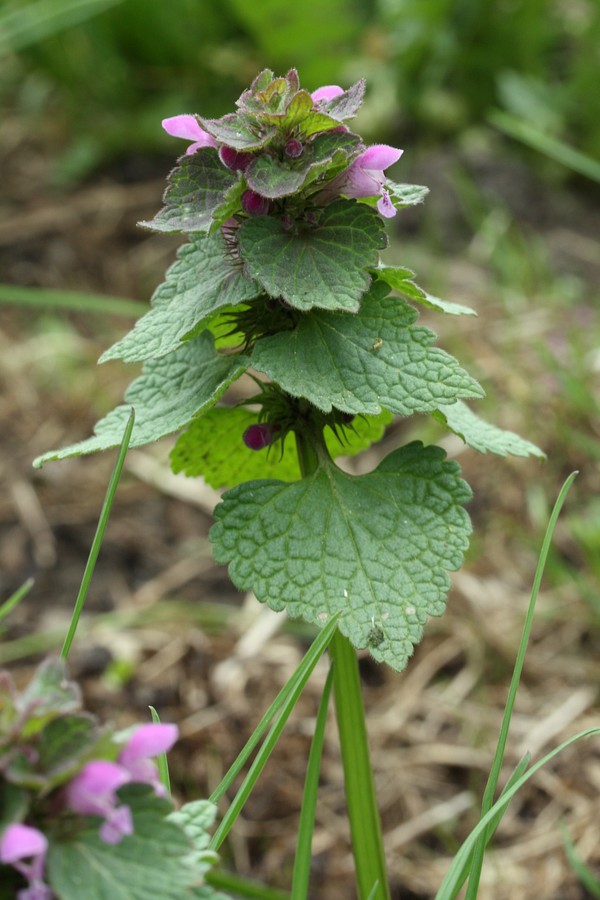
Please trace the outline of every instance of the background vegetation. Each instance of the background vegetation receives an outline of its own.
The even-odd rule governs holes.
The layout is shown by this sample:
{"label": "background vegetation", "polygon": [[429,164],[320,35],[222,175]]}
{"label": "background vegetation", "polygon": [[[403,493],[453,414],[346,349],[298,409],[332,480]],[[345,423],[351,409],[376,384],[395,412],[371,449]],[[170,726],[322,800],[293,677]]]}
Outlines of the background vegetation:
{"label": "background vegetation", "polygon": [[[266,65],[281,73],[296,65],[307,88],[368,78],[368,94],[359,128],[372,140],[406,148],[394,178],[428,184],[432,191],[424,206],[392,221],[389,259],[412,267],[428,290],[478,309],[477,321],[430,320],[444,345],[484,382],[488,417],[534,441],[548,453],[548,462],[480,458],[453,439],[444,443],[474,488],[474,540],[468,566],[457,576],[447,615],[431,627],[405,676],[363,667],[393,873],[401,897],[431,897],[458,839],[466,833],[491,753],[543,527],[562,480],[573,469],[581,470],[557,533],[515,723],[511,763],[527,748],[537,753],[598,719],[600,591],[600,355],[598,199],[600,136],[598,93],[600,10],[592,0],[309,0],[294,4],[268,0],[7,0],[0,4],[0,155],[3,185],[0,207],[0,300],[4,300],[0,361],[3,480],[0,520],[2,596],[34,573],[37,583],[2,635],[0,660],[25,670],[36,652],[55,646],[63,632],[112,460],[69,461],[33,475],[28,464],[37,453],[81,437],[119,398],[132,373],[112,364],[96,371],[95,359],[124,329],[134,307],[90,299],[90,293],[146,302],[175,251],[170,239],[138,232],[134,223],[158,209],[164,176],[183,145],[161,132],[160,118],[182,112],[225,113],[255,73]],[[198,485],[166,477],[167,446],[130,454],[129,471],[106,541],[79,662],[91,703],[111,715],[144,717],[148,701],[183,724],[178,790],[190,796],[212,783],[293,663],[293,654],[306,635],[286,631],[264,647],[242,642],[253,606],[240,604],[210,560],[205,538],[213,496]],[[598,868],[596,796],[600,769],[583,746],[539,780],[503,825],[481,898],[597,896],[564,846],[557,822],[566,821],[578,858]],[[237,868],[285,887],[308,725],[301,720],[282,752],[281,764],[229,851]],[[333,898],[348,873],[336,749],[330,745],[316,851],[319,896]],[[385,450],[415,436],[439,441],[432,427],[411,419],[389,429]],[[315,714],[309,695],[303,715]]]}

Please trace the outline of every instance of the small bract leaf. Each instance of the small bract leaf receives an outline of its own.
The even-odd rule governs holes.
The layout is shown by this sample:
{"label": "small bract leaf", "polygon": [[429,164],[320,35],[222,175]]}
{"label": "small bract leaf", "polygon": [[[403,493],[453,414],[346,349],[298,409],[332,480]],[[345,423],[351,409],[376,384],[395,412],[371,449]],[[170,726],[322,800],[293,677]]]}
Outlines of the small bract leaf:
{"label": "small bract leaf", "polygon": [[274,155],[262,155],[250,164],[245,174],[248,185],[251,189],[267,198],[277,198],[289,195],[297,191],[308,180],[312,181],[317,175],[327,170],[328,164],[335,158],[336,171],[339,164],[337,160],[338,156],[348,164],[349,156],[356,147],[359,141],[358,137],[350,133],[319,135],[311,142],[306,144],[301,155],[294,159],[287,157],[282,159]]}
{"label": "small bract leaf", "polygon": [[412,306],[397,298],[386,298],[387,286],[378,281],[363,299],[357,315],[319,310],[301,318],[294,330],[257,340],[252,357],[252,367],[269,376],[291,395],[305,398],[327,413],[333,406],[350,413],[377,414],[383,408],[400,415],[439,409],[440,403],[450,403],[461,397],[482,397],[484,393],[480,385],[445,351],[432,346],[436,335],[427,328],[412,326],[418,314]]}
{"label": "small bract leaf", "polygon": [[252,589],[261,602],[322,627],[335,613],[341,613],[339,628],[357,648],[368,648],[374,658],[400,670],[404,668],[415,644],[421,640],[426,617],[442,615],[449,584],[447,572],[460,567],[471,530],[469,518],[462,506],[472,496],[455,463],[446,461],[442,449],[413,443],[389,455],[374,472],[360,477],[348,476],[329,462],[312,475],[290,485],[279,481],[247,482],[226,493],[214,512],[217,520],[210,533],[218,563],[228,563],[231,580],[242,590]]}
{"label": "small bract leaf", "polygon": [[220,143],[237,150],[248,151],[257,150],[268,144],[276,132],[276,128],[269,128],[259,135],[258,128],[253,125],[251,117],[242,113],[230,113],[218,119],[199,118],[200,125]]}
{"label": "small bract leaf", "polygon": [[215,148],[204,147],[191,154],[183,156],[169,177],[169,183],[163,199],[165,206],[152,220],[138,223],[143,227],[160,232],[206,232],[210,228],[213,213],[223,202],[227,192],[237,180],[235,175],[222,164]]}
{"label": "small bract leaf", "polygon": [[375,265],[379,249],[384,249],[386,240],[381,219],[378,214],[364,204],[343,200],[334,203],[324,209],[319,224],[312,226],[306,223],[300,223],[288,230],[283,222],[274,217],[263,216],[248,221],[240,227],[240,252],[248,267],[250,275],[258,280],[272,297],[283,297],[290,305],[302,310],[318,307],[329,309],[357,310],[361,296],[368,288],[371,279],[365,268]]}
{"label": "small bract leaf", "polygon": [[362,103],[365,90],[365,82],[362,78],[346,91],[326,103],[320,105],[321,110],[333,118],[340,122],[355,116]]}
{"label": "small bract leaf", "polygon": [[532,443],[511,432],[491,424],[475,415],[466,404],[459,401],[451,406],[442,406],[433,416],[461,438],[467,445],[482,453],[490,452],[500,456],[534,456],[540,458],[545,458],[546,454]]}
{"label": "small bract leaf", "polygon": [[132,383],[125,395],[125,403],[115,409],[97,423],[93,437],[62,449],[48,452],[34,461],[34,466],[39,467],[47,461],[90,453],[120,445],[132,405],[137,415],[129,447],[140,446],[154,441],[186,426],[192,418],[210,408],[222,395],[230,384],[246,370],[250,360],[241,356],[220,356],[215,352],[212,335],[204,331],[196,338],[169,355],[146,363],[142,376]]}
{"label": "small bract leaf", "polygon": [[182,246],[178,253],[178,259],[168,270],[165,281],[156,291],[152,300],[153,306],[148,313],[136,322],[134,328],[100,357],[100,363],[119,357],[127,362],[142,361],[167,355],[203,328],[208,326],[213,316],[225,307],[235,306],[258,296],[262,290],[258,284],[244,276],[241,264],[231,259],[225,239],[220,231],[211,235],[191,239],[190,243]]}
{"label": "small bract leaf", "polygon": [[386,266],[381,264],[372,271],[377,278],[387,284],[393,289],[424,306],[453,315],[478,315],[475,311],[469,307],[440,299],[430,294],[417,285],[414,281],[414,273],[408,268]]}

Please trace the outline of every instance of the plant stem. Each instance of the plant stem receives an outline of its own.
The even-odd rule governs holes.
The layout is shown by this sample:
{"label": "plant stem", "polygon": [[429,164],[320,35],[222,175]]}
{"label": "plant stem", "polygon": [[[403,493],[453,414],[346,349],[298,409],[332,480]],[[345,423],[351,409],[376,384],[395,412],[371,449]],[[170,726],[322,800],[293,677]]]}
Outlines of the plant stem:
{"label": "plant stem", "polygon": [[385,862],[381,824],[377,803],[372,769],[370,762],[367,734],[356,653],[348,640],[338,630],[331,640],[330,653],[334,666],[334,696],[344,774],[347,807],[356,869],[358,895],[361,900],[389,900],[390,895]]}
{"label": "plant stem", "polygon": [[[347,807],[356,871],[358,900],[389,900],[390,894],[384,855],[382,831],[369,752],[364,709],[362,698],[357,656],[350,642],[337,629],[330,643],[329,650],[333,665],[333,687],[343,767]],[[315,471],[318,465],[318,456],[314,446],[305,436],[296,433],[296,441],[301,474],[305,477]]]}

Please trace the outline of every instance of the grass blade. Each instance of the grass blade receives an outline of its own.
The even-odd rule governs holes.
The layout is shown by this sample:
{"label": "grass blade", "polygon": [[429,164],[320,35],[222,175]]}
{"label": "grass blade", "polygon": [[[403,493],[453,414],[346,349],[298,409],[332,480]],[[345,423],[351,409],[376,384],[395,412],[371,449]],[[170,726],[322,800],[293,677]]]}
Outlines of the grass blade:
{"label": "grass blade", "polygon": [[576,149],[555,138],[548,135],[526,122],[516,117],[498,110],[493,110],[488,117],[489,122],[501,131],[549,157],[570,169],[595,181],[600,183],[600,162]]}
{"label": "grass blade", "polygon": [[74,637],[87,594],[100,549],[128,448],[135,419],[134,409],[132,408],[124,433],[116,463],[108,486],[95,535],[90,551],[68,631],[64,641],[60,656],[66,661]]}
{"label": "grass blade", "polygon": [[[523,667],[528,643],[532,627],[536,603],[556,523],[569,490],[578,472],[572,472],[564,482],[551,514],[541,547],[535,574],[528,608],[509,690],[494,758],[482,800],[481,816],[485,816],[491,808],[502,766],[510,724]],[[480,839],[473,855],[466,900],[476,900],[486,844],[485,833]]]}
{"label": "grass blade", "polygon": [[0,283],[0,303],[44,309],[59,309],[106,315],[121,315],[127,317],[139,317],[149,310],[148,304],[139,301],[106,295],[79,292],[14,286]]}
{"label": "grass blade", "polygon": [[34,584],[34,578],[29,578],[26,582],[5,601],[4,601],[0,607],[0,621],[6,617],[18,604],[26,595]]}
{"label": "grass blade", "polygon": [[338,618],[334,617],[319,634],[305,655],[302,661],[294,673],[278,694],[265,713],[248,741],[218,786],[208,799],[216,804],[226,792],[245,765],[275,716],[283,706],[298,684],[305,685],[316,664],[327,647],[330,641]]}
{"label": "grass blade", "polygon": [[460,888],[460,876],[477,842],[498,813],[503,813],[513,797],[530,778],[540,769],[565,749],[576,742],[585,738],[600,736],[600,727],[594,727],[575,734],[563,742],[538,761],[523,775],[504,791],[488,812],[483,816],[459,849],[441,886],[436,895],[435,900],[454,900]]}
{"label": "grass blade", "polygon": [[566,855],[570,866],[580,882],[590,896],[596,898],[600,898],[600,882],[594,873],[580,858],[576,850],[566,825],[562,824],[561,829]]}
{"label": "grass blade", "polygon": [[308,894],[310,875],[312,842],[314,827],[321,762],[328,708],[333,681],[333,667],[331,665],[324,687],[317,715],[307,766],[297,841],[292,881],[291,900],[305,900]]}
{"label": "grass blade", "polygon": [[225,782],[231,783],[246,761],[261,737],[256,735],[260,730],[264,731],[268,724],[264,724],[268,714],[276,704],[279,712],[264,742],[261,746],[249,770],[236,795],[211,840],[210,848],[217,851],[237,818],[262,771],[313,669],[337,630],[337,616],[332,618],[319,634],[292,677],[284,687],[259,724],[253,735],[217,790],[211,795],[210,800],[214,803],[223,793],[223,786]]}

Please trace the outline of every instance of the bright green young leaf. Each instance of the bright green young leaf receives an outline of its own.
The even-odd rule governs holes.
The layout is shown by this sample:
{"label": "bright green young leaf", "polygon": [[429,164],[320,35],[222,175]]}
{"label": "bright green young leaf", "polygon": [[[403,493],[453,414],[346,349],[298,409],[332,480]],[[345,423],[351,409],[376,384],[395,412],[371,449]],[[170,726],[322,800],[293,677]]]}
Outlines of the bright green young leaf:
{"label": "bright green young leaf", "polygon": [[107,844],[99,837],[99,818],[90,818],[90,825],[70,836],[70,840],[51,839],[47,859],[48,879],[55,893],[63,900],[112,900],[147,900],[152,897],[168,900],[181,900],[192,895],[196,874],[190,855],[193,846],[185,831],[167,819],[171,806],[169,802],[154,795],[153,790],[146,785],[132,784],[121,788],[118,793],[120,800],[130,807],[133,816],[134,832],[117,844]]}
{"label": "bright green young leaf", "polygon": [[414,282],[414,273],[408,268],[387,266],[381,264],[376,268],[372,270],[372,274],[398,292],[408,298],[419,303],[424,306],[453,315],[478,315],[475,311],[469,307],[440,299],[426,292]]}
{"label": "bright green young leaf", "polygon": [[490,452],[500,456],[534,456],[540,458],[545,458],[545,453],[533,444],[510,431],[504,430],[480,418],[472,412],[467,405],[460,401],[449,406],[442,406],[431,414],[461,438],[469,446],[482,453]]}
{"label": "bright green young leaf", "polygon": [[[201,417],[193,420],[186,431],[180,436],[170,454],[171,468],[176,474],[182,472],[189,477],[201,477],[214,488],[232,487],[244,481],[263,478],[276,478],[283,481],[294,481],[301,478],[294,437],[288,434],[283,445],[278,441],[270,447],[260,451],[249,450],[243,442],[242,436],[246,428],[257,422],[257,413],[241,407],[231,408],[218,407],[210,410]],[[357,416],[349,427],[339,429],[339,439],[328,426],[325,430],[325,439],[328,450],[332,457],[356,455],[381,438],[386,426],[392,419],[392,415],[385,411],[378,416]]]}
{"label": "bright green young leaf", "polygon": [[164,196],[164,207],[152,220],[140,223],[143,227],[160,232],[206,232],[210,228],[213,213],[223,202],[228,191],[236,181],[236,176],[221,163],[217,152],[214,148],[204,147],[191,154],[183,156],[169,176],[169,183]]}
{"label": "bright green young leaf", "polygon": [[93,437],[62,449],[48,452],[34,461],[34,466],[39,467],[47,461],[85,454],[119,446],[133,405],[137,414],[129,447],[140,446],[154,441],[184,427],[196,416],[209,409],[247,368],[249,360],[241,356],[222,357],[215,352],[212,337],[208,332],[204,332],[168,356],[147,362],[141,375],[126,391],[124,404],[118,407],[97,423]]}
{"label": "bright green young leaf", "polygon": [[426,617],[442,615],[449,586],[448,572],[460,567],[471,530],[469,518],[462,506],[472,494],[460,477],[457,463],[446,461],[442,449],[413,443],[390,454],[373,473],[358,477],[348,476],[331,463],[326,463],[312,475],[290,485],[275,480],[244,483],[226,493],[215,511],[216,523],[210,531],[217,562],[229,564],[229,576],[240,590],[252,589],[258,598],[275,610],[286,609],[289,615],[323,627],[333,614],[340,612],[339,628],[357,648],[368,648],[374,658],[401,671],[422,635]]}
{"label": "bright green young leaf", "polygon": [[248,266],[251,276],[257,279],[272,297],[282,297],[292,306],[302,310],[315,308],[357,310],[361,296],[369,288],[370,278],[366,268],[376,264],[379,250],[384,248],[386,239],[381,218],[376,212],[363,204],[343,199],[323,208],[319,224],[315,226],[300,223],[288,230],[282,221],[274,217],[263,216],[248,220],[240,229],[240,253]]}
{"label": "bright green young leaf", "polygon": [[431,346],[436,336],[429,329],[413,326],[418,313],[401,299],[384,297],[388,287],[377,282],[362,300],[360,311],[355,315],[320,310],[301,318],[295,329],[259,340],[253,351],[252,364],[255,369],[266,374],[290,394],[305,398],[327,413],[334,406],[349,413],[378,414],[384,407],[393,413],[406,416],[416,412],[438,409],[441,403],[452,403],[460,397],[481,397],[484,393],[479,384],[445,351]]}
{"label": "bright green young leaf", "polygon": [[248,166],[245,175],[248,186],[263,196],[271,198],[279,198],[296,192],[308,179],[312,181],[318,173],[325,171],[335,158],[349,165],[349,157],[359,144],[359,137],[349,132],[342,133],[328,133],[317,135],[314,140],[305,146],[302,155],[296,159],[266,155],[260,156]]}
{"label": "bright green young leaf", "polygon": [[97,742],[96,730],[92,717],[83,713],[79,713],[52,719],[42,730],[36,743],[36,755],[17,754],[5,769],[6,776],[15,784],[30,788],[48,790],[61,783],[88,759]]}
{"label": "bright green young leaf", "polygon": [[162,357],[177,349],[180,344],[209,323],[215,313],[225,307],[235,306],[256,297],[262,291],[259,285],[245,277],[241,267],[233,262],[221,231],[208,236],[192,237],[190,242],[180,248],[177,261],[168,270],[165,281],[155,292],[149,312],[137,321],[134,328],[100,357],[100,363],[117,358],[130,362]]}

